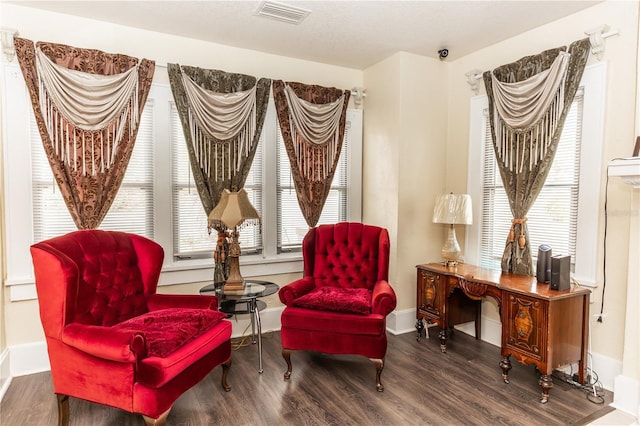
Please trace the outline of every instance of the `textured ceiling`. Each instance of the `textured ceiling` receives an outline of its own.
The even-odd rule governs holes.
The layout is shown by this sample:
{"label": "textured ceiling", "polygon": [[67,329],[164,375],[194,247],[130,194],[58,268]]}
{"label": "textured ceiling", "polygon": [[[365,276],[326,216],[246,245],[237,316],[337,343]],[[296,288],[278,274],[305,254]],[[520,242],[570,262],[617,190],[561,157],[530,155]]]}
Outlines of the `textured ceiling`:
{"label": "textured ceiling", "polygon": [[23,6],[37,8],[228,45],[243,48],[358,69],[363,69],[399,51],[404,51],[436,58],[440,49],[445,48],[449,50],[448,60],[455,59],[505,39],[594,5],[598,1],[449,1],[289,1],[288,4],[312,10],[310,14],[299,26],[255,16],[259,1],[5,1]]}

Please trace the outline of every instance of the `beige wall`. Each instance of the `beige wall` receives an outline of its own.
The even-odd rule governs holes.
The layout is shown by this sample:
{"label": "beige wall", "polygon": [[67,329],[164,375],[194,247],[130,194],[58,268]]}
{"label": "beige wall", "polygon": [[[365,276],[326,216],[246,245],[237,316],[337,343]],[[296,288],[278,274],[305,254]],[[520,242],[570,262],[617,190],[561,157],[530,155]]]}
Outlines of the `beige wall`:
{"label": "beige wall", "polygon": [[362,216],[365,223],[381,226],[388,229],[391,243],[390,278],[394,277],[396,268],[398,221],[399,158],[401,97],[396,84],[391,83],[401,72],[401,55],[396,54],[364,71],[364,86],[366,87],[365,110],[363,125],[363,159]]}
{"label": "beige wall", "polygon": [[392,254],[389,279],[397,293],[399,310],[415,307],[415,265],[438,259],[443,231],[440,226],[431,223],[435,195],[446,190],[445,173],[447,115],[446,107],[447,99],[448,63],[404,52],[400,52],[364,71],[364,83],[367,93],[365,103],[363,169],[363,221],[389,228],[391,240]]}
{"label": "beige wall", "polygon": [[[1,27],[17,29],[22,37],[37,41],[47,41],[97,49],[153,59],[159,64],[170,62],[273,78],[348,89],[362,86],[362,71],[273,55],[142,30],[12,5],[2,4]],[[39,317],[37,300],[9,302],[5,288],[3,288],[4,300],[0,300],[0,354],[8,346],[44,340]],[[196,293],[203,283],[194,283],[177,286],[161,287],[160,292]],[[158,65],[154,77],[154,83],[168,84],[166,69]],[[301,274],[288,274],[265,277],[280,284],[289,282]],[[280,305],[276,295],[266,299],[270,306]]]}
{"label": "beige wall", "polygon": [[[606,39],[606,49],[603,60],[607,62],[606,110],[603,161],[601,169],[592,171],[601,175],[601,197],[599,205],[581,207],[600,211],[600,235],[598,241],[603,241],[604,217],[604,199],[606,176],[606,163],[613,158],[631,156],[635,137],[634,133],[638,20],[638,3],[627,1],[601,3],[586,10],[489,47],[452,62],[450,72],[447,146],[446,159],[446,181],[449,188],[458,191],[465,190],[467,180],[466,165],[468,161],[469,100],[474,95],[466,82],[465,73],[473,69],[487,70],[543,50],[567,44],[584,36],[585,31],[606,23],[614,29],[619,29],[620,35]],[[630,190],[613,178],[609,183],[608,205],[609,211],[606,262],[607,266],[606,289],[604,311],[607,315],[601,324],[591,317],[592,351],[618,360],[622,359],[627,275]],[[598,263],[599,287],[595,289],[591,311],[592,315],[599,313],[602,298],[603,251],[600,247]],[[491,311],[497,318],[497,309],[483,310],[484,315]],[[638,323],[625,326],[638,328]],[[590,63],[596,62],[592,54]],[[481,94],[485,87],[481,82]]]}

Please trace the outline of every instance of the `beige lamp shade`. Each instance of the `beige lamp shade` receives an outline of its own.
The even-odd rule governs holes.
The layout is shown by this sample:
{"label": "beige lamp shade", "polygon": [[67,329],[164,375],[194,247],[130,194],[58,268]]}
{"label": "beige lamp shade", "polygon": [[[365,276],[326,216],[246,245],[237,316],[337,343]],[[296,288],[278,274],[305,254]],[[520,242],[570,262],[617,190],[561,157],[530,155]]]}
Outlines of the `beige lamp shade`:
{"label": "beige lamp shade", "polygon": [[471,197],[467,194],[455,194],[451,193],[437,195],[433,215],[433,223],[458,224],[471,225],[473,222]]}
{"label": "beige lamp shade", "polygon": [[258,223],[260,218],[258,213],[249,200],[247,193],[243,188],[236,192],[231,192],[225,188],[222,194],[219,202],[211,212],[208,219],[210,227],[222,225],[228,229],[233,229],[247,221]]}
{"label": "beige lamp shade", "polygon": [[447,238],[441,252],[447,266],[453,266],[457,265],[461,252],[455,233],[455,224],[472,225],[472,210],[471,197],[467,194],[445,194],[437,195],[433,215],[433,222],[438,223],[449,224]]}

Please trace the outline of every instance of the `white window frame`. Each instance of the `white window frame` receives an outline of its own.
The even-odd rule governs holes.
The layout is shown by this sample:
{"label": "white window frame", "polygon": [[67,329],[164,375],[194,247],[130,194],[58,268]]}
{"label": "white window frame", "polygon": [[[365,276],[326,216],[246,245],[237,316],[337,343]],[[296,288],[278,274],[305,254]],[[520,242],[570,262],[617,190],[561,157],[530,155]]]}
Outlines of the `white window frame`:
{"label": "white window frame", "polygon": [[[607,62],[600,62],[586,67],[580,85],[584,87],[582,130],[582,145],[580,162],[579,201],[577,228],[575,270],[572,277],[583,286],[598,287],[597,264],[600,237],[599,214],[601,179],[603,168],[602,158],[604,142],[604,129]],[[471,97],[470,104],[469,145],[467,189],[472,198],[474,207],[473,218],[474,225],[467,227],[465,241],[465,255],[467,263],[478,264],[480,257],[480,246],[482,215],[482,178],[482,162],[477,160],[484,157],[484,121],[483,112],[488,106],[487,95]]]}
{"label": "white window frame", "polygon": [[[7,277],[3,283],[10,288],[9,297],[11,301],[37,299],[29,246],[33,244],[32,185],[31,168],[25,166],[31,164],[30,123],[31,106],[22,74],[17,64],[2,63],[2,134],[4,174],[5,251]],[[154,167],[156,171],[154,183],[154,240],[164,248],[165,256],[159,286],[211,281],[213,274],[213,263],[211,259],[192,259],[182,260],[173,258],[173,235],[171,213],[171,174],[158,172],[171,170],[170,105],[173,99],[169,85],[153,83],[149,96],[154,102]],[[276,177],[275,166],[266,166],[271,163],[275,165],[275,147],[266,143],[265,148],[264,186],[263,241],[269,238],[275,244],[267,245],[261,254],[241,256],[242,272],[245,277],[302,272],[302,253],[277,253],[276,246]],[[362,171],[362,110],[349,109],[347,115],[352,122],[351,131],[352,142],[348,144],[349,154],[348,173],[349,177],[347,221],[361,221]],[[272,132],[277,131],[274,119],[265,121],[265,131]],[[215,243],[215,235],[212,235],[212,248]],[[276,114],[272,108],[269,114]]]}

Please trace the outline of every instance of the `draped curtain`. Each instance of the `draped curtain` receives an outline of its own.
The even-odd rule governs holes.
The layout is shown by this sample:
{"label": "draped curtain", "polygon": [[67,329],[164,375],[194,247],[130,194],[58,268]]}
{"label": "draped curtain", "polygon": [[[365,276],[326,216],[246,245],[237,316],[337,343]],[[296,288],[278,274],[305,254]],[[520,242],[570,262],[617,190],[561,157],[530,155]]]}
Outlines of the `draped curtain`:
{"label": "draped curtain", "polygon": [[183,129],[192,172],[198,193],[207,216],[218,203],[224,189],[238,190],[243,187],[251,167],[261,134],[267,108],[271,80],[264,78],[257,80],[252,76],[168,63],[168,74],[174,98]]}
{"label": "draped curtain", "polygon": [[140,119],[150,88],[156,64],[146,59],[140,61],[136,58],[120,54],[111,54],[92,49],[83,49],[55,43],[39,42],[35,45],[31,40],[15,37],[14,41],[17,55],[27,87],[45,152],[61,194],[78,229],[93,229],[98,227],[107,213],[122,182],[134,145]]}
{"label": "draped curtain", "polygon": [[507,238],[501,264],[503,271],[526,275],[534,275],[526,221],[526,215],[542,188],[549,172],[562,131],[565,119],[579,85],[590,50],[589,39],[584,39],[572,43],[569,48],[563,47],[547,50],[537,55],[524,57],[513,63],[501,66],[491,71],[486,71],[483,76],[489,102],[489,112],[494,151],[513,217],[511,229]]}
{"label": "draped curtain", "polygon": [[324,204],[329,193],[343,143],[346,119],[346,112],[351,91],[313,85],[275,80],[273,84],[274,97],[280,128],[290,163],[299,205],[309,227],[314,227],[319,220]]}

